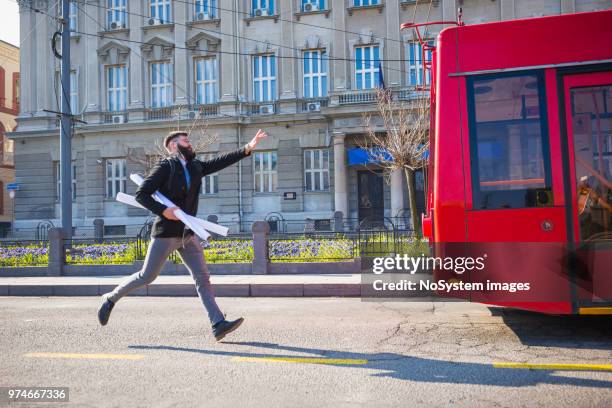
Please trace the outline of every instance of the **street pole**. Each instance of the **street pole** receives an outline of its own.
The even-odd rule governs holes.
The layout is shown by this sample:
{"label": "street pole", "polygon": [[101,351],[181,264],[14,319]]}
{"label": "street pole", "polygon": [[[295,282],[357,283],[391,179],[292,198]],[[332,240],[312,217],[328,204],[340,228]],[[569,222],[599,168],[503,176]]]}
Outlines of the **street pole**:
{"label": "street pole", "polygon": [[71,140],[72,120],[69,97],[70,95],[70,38],[69,15],[69,0],[62,0],[61,57],[61,82],[62,86],[61,99],[60,142],[60,169],[61,191],[61,222],[64,233],[64,237],[69,240],[72,236],[72,196],[71,191],[72,187],[71,172]]}

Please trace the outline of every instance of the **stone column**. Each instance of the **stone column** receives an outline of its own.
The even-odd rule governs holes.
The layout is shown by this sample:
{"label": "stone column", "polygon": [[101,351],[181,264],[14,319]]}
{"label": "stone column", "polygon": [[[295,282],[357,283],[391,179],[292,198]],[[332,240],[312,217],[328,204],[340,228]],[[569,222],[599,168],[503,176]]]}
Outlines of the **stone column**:
{"label": "stone column", "polygon": [[[400,7],[398,0],[387,0],[385,6],[385,14],[386,30],[385,35],[388,39],[385,47],[380,47],[381,51],[386,50],[386,52],[380,54],[380,59],[398,59],[401,54],[400,29],[396,28],[400,26],[400,13],[398,13]],[[387,87],[395,87],[401,84],[401,79],[402,71],[406,70],[401,61],[389,61],[382,63],[384,81]]]}
{"label": "stone column", "polygon": [[268,222],[264,221],[255,221],[252,226],[253,240],[253,248],[254,256],[252,266],[252,274],[267,274],[268,272],[270,262],[269,253],[269,236],[270,228]]}
{"label": "stone column", "polygon": [[102,243],[104,235],[104,219],[97,218],[96,220],[95,218],[93,222],[94,226],[94,236],[97,243]]}
{"label": "stone column", "polygon": [[[130,2],[130,13],[126,17],[130,31],[129,36],[130,41],[136,41],[130,45],[131,50],[129,54],[128,77],[128,91],[126,107],[130,110],[137,110],[145,108],[145,97],[144,92],[148,89],[143,82],[143,69],[147,69],[147,64],[142,55],[139,44],[135,43],[144,41],[142,27],[145,21],[142,15],[148,15],[148,11],[144,7],[144,2],[137,2]],[[142,112],[140,115],[131,113],[130,120],[138,120],[142,119]]]}
{"label": "stone column", "polygon": [[399,215],[399,213],[404,207],[404,201],[403,188],[404,182],[403,171],[400,169],[396,169],[391,173],[390,182],[391,206],[391,217],[395,217]]}
{"label": "stone column", "polygon": [[[100,92],[104,82],[104,73],[101,66],[99,57],[95,51],[99,48],[99,38],[92,35],[86,35],[80,40],[85,42],[85,46],[87,50],[91,50],[84,62],[85,68],[85,88],[81,94],[85,95],[86,101],[86,105],[85,112],[97,112],[103,109]],[[84,8],[88,15],[98,19],[103,26],[106,20],[104,14],[97,5],[88,3],[78,5]],[[98,25],[92,22],[87,16],[85,20],[86,24],[83,24],[83,31],[96,35],[102,28]],[[87,118],[88,122],[91,119]]]}
{"label": "stone column", "polygon": [[573,13],[576,11],[575,8],[575,0],[561,0],[561,13],[564,14],[569,13]]}
{"label": "stone column", "polygon": [[456,21],[457,17],[457,8],[459,7],[458,3],[454,0],[443,0],[442,3],[442,19],[445,21]]}
{"label": "stone column", "polygon": [[333,143],[334,147],[334,197],[335,211],[340,211],[347,217],[349,216],[348,209],[347,174],[345,142],[344,144],[345,137],[345,133],[338,133],[334,132]]}
{"label": "stone column", "polygon": [[[189,101],[189,91],[188,87],[189,79],[188,69],[192,65],[188,63],[187,51],[185,49],[185,43],[187,35],[187,27],[183,24],[175,24],[174,30],[175,40],[175,44],[179,47],[175,47],[174,52],[173,70],[174,76],[174,105],[183,105],[195,102],[195,100]],[[193,7],[193,5],[188,6],[186,2],[176,1],[172,2],[174,10],[173,17],[175,21],[180,22],[187,21],[188,7]]]}
{"label": "stone column", "polygon": [[331,49],[327,50],[328,54],[338,59],[330,63],[331,77],[333,86],[330,90],[334,91],[343,90],[350,88],[350,78],[348,61],[349,55],[347,55],[347,43],[346,30],[346,0],[329,0],[332,10],[331,17],[333,21],[333,27],[337,29],[333,33],[333,40],[331,44]]}
{"label": "stone column", "polygon": [[501,10],[501,19],[502,21],[515,19],[515,4],[514,0],[501,0],[500,4]]}
{"label": "stone column", "polygon": [[48,232],[49,247],[48,251],[48,265],[47,276],[61,276],[65,262],[64,237],[64,232],[62,228],[51,228]]}

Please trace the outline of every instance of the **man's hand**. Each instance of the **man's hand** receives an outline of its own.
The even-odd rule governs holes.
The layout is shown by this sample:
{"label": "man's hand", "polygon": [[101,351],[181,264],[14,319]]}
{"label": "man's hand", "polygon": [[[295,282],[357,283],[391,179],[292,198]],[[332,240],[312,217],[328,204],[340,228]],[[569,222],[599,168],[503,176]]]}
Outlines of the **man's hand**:
{"label": "man's hand", "polygon": [[163,212],[163,216],[168,219],[171,220],[179,221],[179,219],[175,216],[174,211],[178,209],[178,207],[167,207]]}
{"label": "man's hand", "polygon": [[260,129],[259,129],[255,136],[245,147],[248,154],[254,149],[259,142],[261,140],[267,137],[267,133]]}

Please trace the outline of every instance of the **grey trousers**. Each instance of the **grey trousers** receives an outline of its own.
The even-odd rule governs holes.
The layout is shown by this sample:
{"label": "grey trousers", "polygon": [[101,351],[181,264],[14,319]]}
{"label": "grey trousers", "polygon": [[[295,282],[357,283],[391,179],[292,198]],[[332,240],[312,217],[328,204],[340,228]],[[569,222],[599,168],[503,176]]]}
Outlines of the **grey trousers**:
{"label": "grey trousers", "polygon": [[212,325],[224,319],[224,316],[216,303],[208,269],[204,258],[203,249],[195,235],[183,241],[181,237],[161,238],[152,238],[144,262],[142,269],[129,276],[112,291],[102,296],[109,299],[115,303],[130,292],[138,288],[151,283],[157,278],[167,258],[174,250],[178,250],[180,256],[195,282],[197,293],[205,308]]}

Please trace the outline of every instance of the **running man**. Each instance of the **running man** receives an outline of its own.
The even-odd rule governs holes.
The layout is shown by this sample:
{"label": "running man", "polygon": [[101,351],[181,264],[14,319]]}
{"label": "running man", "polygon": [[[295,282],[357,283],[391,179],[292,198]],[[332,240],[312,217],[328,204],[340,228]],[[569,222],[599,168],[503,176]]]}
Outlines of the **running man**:
{"label": "running man", "polygon": [[[250,155],[260,140],[268,136],[261,128],[250,142],[238,150],[220,155],[210,160],[202,161],[197,158],[186,131],[173,131],[164,138],[164,145],[170,156],[159,161],[138,189],[135,196],[138,202],[157,216],[152,226],[151,239],[142,269],[129,276],[111,292],[102,295],[102,303],[98,312],[98,319],[101,325],[106,325],[112,310],[117,301],[132,291],[154,281],[159,274],[163,265],[168,257],[174,250],[178,250],[180,256],[195,282],[197,293],[205,308],[212,325],[212,330],[217,342],[238,328],[243,321],[242,317],[232,321],[227,321],[216,303],[208,269],[203,254],[203,249],[197,236],[175,216],[174,211],[179,207],[186,213],[193,216],[197,215],[201,178],[227,167]],[[151,195],[158,190],[178,207],[168,207],[154,200]]]}

